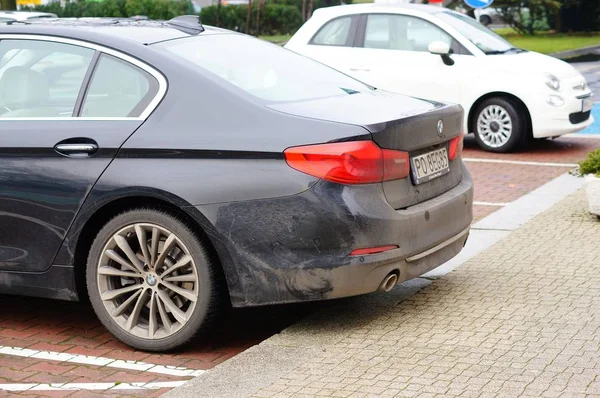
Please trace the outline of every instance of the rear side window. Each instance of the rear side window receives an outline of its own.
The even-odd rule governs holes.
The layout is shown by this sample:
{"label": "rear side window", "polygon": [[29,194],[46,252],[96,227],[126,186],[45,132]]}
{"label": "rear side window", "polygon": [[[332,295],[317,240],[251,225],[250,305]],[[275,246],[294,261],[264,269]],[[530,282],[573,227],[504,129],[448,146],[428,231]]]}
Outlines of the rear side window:
{"label": "rear side window", "polygon": [[371,88],[348,76],[313,60],[277,46],[247,36],[235,34],[214,34],[216,35],[196,36],[159,43],[154,46],[163,49],[191,63],[198,68],[199,72],[206,71],[222,79],[223,83],[229,83],[260,99],[272,102],[297,101],[328,97],[352,95],[372,90]]}
{"label": "rear side window", "polygon": [[74,45],[44,41],[32,40],[1,40],[0,45],[0,117],[9,118],[54,117],[71,117],[86,74],[94,54],[94,50]]}
{"label": "rear side window", "polygon": [[350,46],[351,44],[349,39],[352,22],[352,16],[347,16],[334,19],[330,21],[322,27],[312,39],[310,44],[337,46]]}
{"label": "rear side window", "polygon": [[158,90],[158,83],[155,78],[145,71],[136,66],[109,55],[103,54],[100,58],[94,72],[82,106],[81,117],[137,117],[141,114],[155,96]]}

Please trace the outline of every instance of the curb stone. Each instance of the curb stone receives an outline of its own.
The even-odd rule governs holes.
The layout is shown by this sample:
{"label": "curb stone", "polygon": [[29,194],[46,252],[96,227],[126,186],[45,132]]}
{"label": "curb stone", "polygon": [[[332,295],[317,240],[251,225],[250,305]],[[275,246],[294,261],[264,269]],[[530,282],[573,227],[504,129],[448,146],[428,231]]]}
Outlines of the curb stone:
{"label": "curb stone", "polygon": [[592,54],[600,51],[600,45],[596,45],[594,46],[590,46],[577,49],[558,52],[547,54],[550,56],[564,60],[584,55]]}

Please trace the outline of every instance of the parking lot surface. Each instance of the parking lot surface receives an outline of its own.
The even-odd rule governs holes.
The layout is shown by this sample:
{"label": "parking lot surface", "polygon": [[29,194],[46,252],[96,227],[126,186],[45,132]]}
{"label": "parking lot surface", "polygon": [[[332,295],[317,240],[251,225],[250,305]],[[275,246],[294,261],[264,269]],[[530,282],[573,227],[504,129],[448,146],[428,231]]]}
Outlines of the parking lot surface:
{"label": "parking lot surface", "polygon": [[[0,395],[37,396],[106,396],[112,394],[119,396],[149,396],[158,395],[221,363],[278,332],[319,308],[320,304],[258,308],[232,311],[216,329],[213,337],[206,343],[198,342],[182,351],[168,354],[149,354],[133,350],[115,340],[96,319],[89,305],[31,298],[0,296],[0,391]],[[590,151],[600,147],[600,124],[596,124],[597,132],[591,128],[584,136],[571,136],[537,142],[525,151],[512,154],[490,154],[479,149],[472,137],[466,137],[463,157],[475,180],[475,221],[479,220],[573,168]],[[600,86],[600,64],[589,66],[585,69],[587,80]]]}

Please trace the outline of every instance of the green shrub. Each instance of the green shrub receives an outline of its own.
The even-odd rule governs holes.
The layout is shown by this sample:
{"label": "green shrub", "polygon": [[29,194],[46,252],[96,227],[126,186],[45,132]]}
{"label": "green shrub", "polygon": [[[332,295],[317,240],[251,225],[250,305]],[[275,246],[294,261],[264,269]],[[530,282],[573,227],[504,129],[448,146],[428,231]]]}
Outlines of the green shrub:
{"label": "green shrub", "polygon": [[301,13],[295,6],[276,4],[266,4],[262,12],[263,16],[261,18],[262,20],[259,32],[255,32],[256,35],[291,34],[298,30],[303,23]]}
{"label": "green shrub", "polygon": [[[190,0],[106,0],[102,1],[88,0],[80,0],[76,2],[67,2],[63,8],[58,1],[32,8],[29,10],[54,13],[63,18],[76,17],[129,17],[137,15],[143,15],[156,20],[167,20],[179,15],[185,15],[194,14],[194,9]],[[260,9],[260,28],[256,27],[256,15],[258,11],[258,1],[253,1],[250,33],[257,35],[293,34],[303,23],[301,14],[302,0],[268,0]],[[222,6],[220,12],[220,20],[217,24],[217,5],[203,7],[200,16],[202,23],[237,31],[246,32],[247,5],[234,5]],[[324,6],[337,5],[332,0],[313,0],[313,10]],[[345,3],[350,3],[350,0],[346,0]]]}
{"label": "green shrub", "polygon": [[220,14],[220,23],[217,23],[217,6],[211,6],[203,7],[200,14],[201,22],[206,25],[219,26],[232,30],[244,32],[246,23],[246,13],[247,7],[244,5],[233,5],[229,6],[222,6]]}
{"label": "green shrub", "polygon": [[579,171],[581,175],[594,174],[600,178],[600,149],[598,149],[589,153],[587,158],[583,161],[579,163]]}
{"label": "green shrub", "polygon": [[[261,8],[260,21],[260,28],[257,32],[256,25],[256,15],[258,8],[254,2],[252,9],[251,22],[251,33],[257,35],[264,35],[287,34],[294,33],[302,24],[301,11],[294,6],[290,5],[267,3]],[[219,26],[227,29],[245,32],[246,28],[247,5],[229,5],[221,7],[220,20]],[[217,6],[202,7],[200,18],[203,24],[217,26]]]}
{"label": "green shrub", "polygon": [[69,2],[63,7],[57,2],[52,2],[46,5],[36,6],[32,10],[37,11],[54,13],[61,17],[128,17],[136,15],[143,15],[147,16],[151,19],[164,20],[170,19],[176,16],[190,14],[194,13],[193,6],[189,0],[105,0],[101,2],[90,0],[80,0],[76,2]]}
{"label": "green shrub", "polygon": [[193,14],[194,12],[190,1],[184,0],[125,0],[125,8],[128,16],[139,15],[144,15],[151,19],[158,20],[167,20],[180,15]]}

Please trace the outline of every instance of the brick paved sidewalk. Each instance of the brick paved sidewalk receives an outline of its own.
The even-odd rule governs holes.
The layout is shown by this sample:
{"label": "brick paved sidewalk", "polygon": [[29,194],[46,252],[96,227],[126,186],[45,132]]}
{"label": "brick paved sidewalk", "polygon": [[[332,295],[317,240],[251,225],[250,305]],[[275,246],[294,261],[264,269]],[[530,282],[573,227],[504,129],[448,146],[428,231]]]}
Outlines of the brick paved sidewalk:
{"label": "brick paved sidewalk", "polygon": [[398,287],[389,294],[378,294],[333,302],[317,314],[243,353],[182,387],[167,393],[168,397],[313,397],[317,396],[336,397],[454,396],[475,397],[500,396],[571,397],[600,396],[600,223],[585,213],[584,193],[580,191],[540,215],[486,251],[472,259],[453,272],[432,282],[421,279]]}

